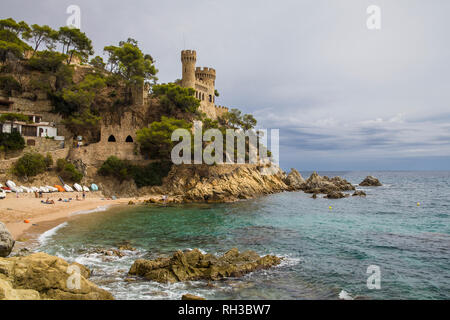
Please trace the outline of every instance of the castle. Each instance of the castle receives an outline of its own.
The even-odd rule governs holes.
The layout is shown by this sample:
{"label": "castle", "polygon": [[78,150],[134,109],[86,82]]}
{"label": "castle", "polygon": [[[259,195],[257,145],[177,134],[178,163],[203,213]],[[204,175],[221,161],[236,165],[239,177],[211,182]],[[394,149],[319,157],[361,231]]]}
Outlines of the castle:
{"label": "castle", "polygon": [[206,67],[196,67],[196,51],[192,50],[184,50],[181,52],[182,74],[181,86],[183,87],[195,89],[195,97],[201,101],[200,104],[199,110],[205,113],[209,119],[216,119],[228,111],[228,108],[221,106],[215,106],[215,87],[216,73],[215,69]]}

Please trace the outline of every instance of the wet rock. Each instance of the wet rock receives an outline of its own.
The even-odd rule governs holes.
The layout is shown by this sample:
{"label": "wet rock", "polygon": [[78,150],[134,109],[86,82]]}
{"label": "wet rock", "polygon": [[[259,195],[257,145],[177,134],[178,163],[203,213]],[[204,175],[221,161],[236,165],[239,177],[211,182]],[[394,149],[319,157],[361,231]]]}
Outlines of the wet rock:
{"label": "wet rock", "polygon": [[[108,292],[98,287],[87,279],[90,274],[89,270],[85,267],[79,264],[71,264],[60,258],[43,253],[36,253],[23,257],[0,258],[0,299],[43,299],[66,300],[113,300],[113,296]],[[76,276],[76,270],[81,271]],[[72,265],[72,270],[67,268]]]}
{"label": "wet rock", "polygon": [[352,196],[355,196],[366,197],[366,193],[365,192],[361,190],[358,190],[354,192]]}
{"label": "wet rock", "polygon": [[206,300],[205,298],[198,296],[190,294],[184,294],[181,299],[182,300]]}
{"label": "wet rock", "polygon": [[381,182],[376,178],[372,176],[368,176],[358,185],[363,186],[382,186]]}
{"label": "wet rock", "polygon": [[118,250],[122,251],[123,250],[132,251],[136,251],[136,248],[132,247],[130,243],[131,242],[126,241],[125,242],[118,244]]}
{"label": "wet rock", "polygon": [[136,260],[129,270],[129,274],[145,277],[146,279],[163,283],[171,283],[183,281],[206,280],[218,280],[230,277],[238,277],[253,271],[264,269],[277,265],[281,262],[281,258],[271,255],[261,257],[256,253],[252,251],[247,251],[240,253],[237,248],[233,248],[220,257],[215,256],[211,254],[203,254],[197,249],[184,252],[180,251],[175,252],[171,258],[158,258],[154,260],[148,260],[142,259]]}
{"label": "wet rock", "polygon": [[332,191],[328,193],[325,197],[325,198],[332,199],[336,199],[345,198],[346,196],[345,194],[339,191]]}
{"label": "wet rock", "polygon": [[11,252],[14,246],[15,242],[11,234],[4,224],[0,221],[0,257],[7,257]]}

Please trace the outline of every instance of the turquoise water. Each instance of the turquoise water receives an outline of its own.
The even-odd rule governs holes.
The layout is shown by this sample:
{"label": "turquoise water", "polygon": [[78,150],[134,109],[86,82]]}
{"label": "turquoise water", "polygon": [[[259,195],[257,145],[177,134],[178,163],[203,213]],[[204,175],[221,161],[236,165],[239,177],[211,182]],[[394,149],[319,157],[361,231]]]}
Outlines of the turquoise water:
{"label": "turquoise water", "polygon": [[[92,280],[114,294],[117,299],[179,299],[182,294],[188,292],[204,296],[209,299],[337,299],[342,289],[354,296],[371,299],[450,299],[450,172],[321,172],[320,174],[332,176],[339,175],[357,185],[368,173],[377,176],[385,185],[377,188],[357,187],[367,192],[367,198],[352,197],[338,200],[314,199],[302,192],[288,192],[230,204],[199,204],[167,207],[139,206],[120,208],[80,215],[42,237],[42,244],[39,249],[89,266],[94,272]],[[243,250],[252,249],[261,254],[274,254],[284,257],[283,264],[270,270],[254,272],[242,278],[216,282],[212,289],[203,281],[178,284],[161,284],[145,281],[125,282],[127,271],[136,258],[152,258],[169,254],[178,249],[197,248],[209,253],[222,253],[233,247]],[[105,257],[92,252],[93,248],[110,248],[127,239],[138,250],[123,257]],[[378,265],[381,271],[381,288],[369,290],[366,283],[369,276],[366,272],[369,265]]]}

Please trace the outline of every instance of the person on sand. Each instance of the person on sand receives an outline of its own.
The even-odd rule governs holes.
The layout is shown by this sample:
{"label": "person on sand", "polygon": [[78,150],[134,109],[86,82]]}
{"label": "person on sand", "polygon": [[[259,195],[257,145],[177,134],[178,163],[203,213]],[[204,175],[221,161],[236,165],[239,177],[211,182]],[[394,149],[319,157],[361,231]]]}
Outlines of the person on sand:
{"label": "person on sand", "polygon": [[76,201],[82,201],[80,200],[78,195],[76,195]]}
{"label": "person on sand", "polygon": [[82,195],[83,199],[84,201],[86,197],[86,196],[85,192],[83,191]]}
{"label": "person on sand", "polygon": [[36,190],[34,193],[35,194],[35,198],[38,198],[38,194]]}

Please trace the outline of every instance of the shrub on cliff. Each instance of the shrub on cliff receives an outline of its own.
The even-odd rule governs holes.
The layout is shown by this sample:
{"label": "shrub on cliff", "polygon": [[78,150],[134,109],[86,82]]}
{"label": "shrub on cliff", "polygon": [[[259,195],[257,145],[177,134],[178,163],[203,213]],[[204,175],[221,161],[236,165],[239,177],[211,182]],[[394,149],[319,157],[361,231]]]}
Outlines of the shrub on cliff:
{"label": "shrub on cliff", "polygon": [[12,91],[19,91],[19,93],[22,89],[22,88],[19,82],[13,77],[9,75],[1,75],[0,78],[0,90],[4,90],[9,95],[11,95]]}
{"label": "shrub on cliff", "polygon": [[75,182],[79,182],[83,179],[83,174],[79,171],[77,170],[73,164],[69,162],[64,159],[58,159],[56,165],[56,170],[58,174],[63,180],[67,180]]}
{"label": "shrub on cliff", "polygon": [[13,173],[20,177],[26,177],[24,178],[35,176],[39,174],[44,173],[47,169],[47,163],[45,157],[38,153],[26,153],[14,164],[13,169]]}
{"label": "shrub on cliff", "polygon": [[162,185],[162,179],[167,176],[172,166],[172,163],[168,161],[163,161],[161,162],[155,162],[151,163],[146,166],[132,166],[131,170],[133,178],[136,184],[139,188],[146,186],[158,186]]}
{"label": "shrub on cliff", "polygon": [[132,177],[129,169],[130,165],[125,161],[123,161],[118,158],[114,156],[110,156],[101,166],[98,171],[99,174],[105,176],[110,176],[114,177],[120,181],[128,180]]}
{"label": "shrub on cliff", "polygon": [[67,59],[67,56],[58,52],[50,51],[42,51],[36,53],[33,57],[29,59],[27,64],[30,69],[39,71],[44,72],[51,72],[55,73],[62,64],[65,59]]}
{"label": "shrub on cliff", "polygon": [[0,151],[4,151],[6,152],[10,151],[21,150],[25,148],[25,142],[23,138],[20,133],[16,132],[10,133],[6,133],[0,132]]}
{"label": "shrub on cliff", "polygon": [[98,171],[99,175],[113,177],[117,179],[121,182],[133,179],[138,187],[161,185],[162,183],[162,179],[169,173],[172,164],[169,162],[154,162],[144,166],[131,165],[128,161],[121,160],[114,156],[110,156],[103,164]]}

